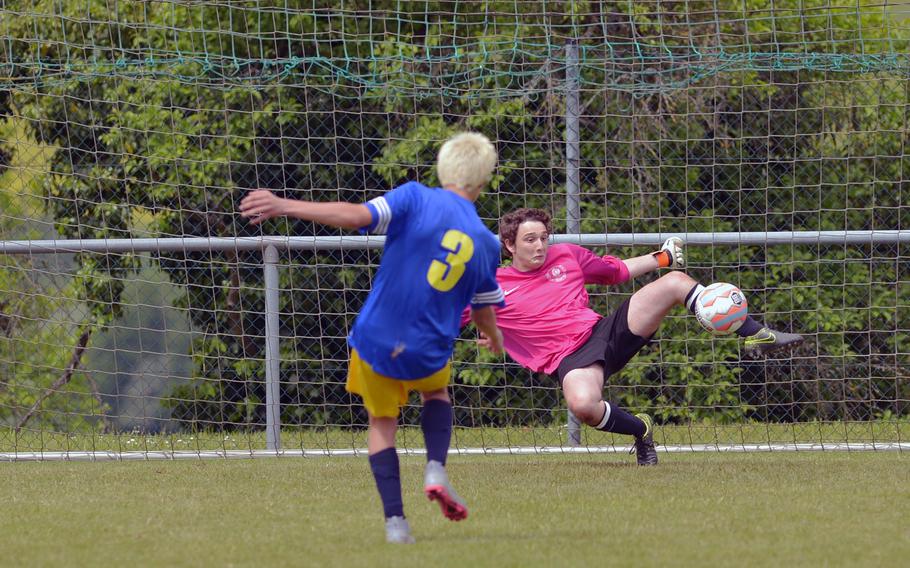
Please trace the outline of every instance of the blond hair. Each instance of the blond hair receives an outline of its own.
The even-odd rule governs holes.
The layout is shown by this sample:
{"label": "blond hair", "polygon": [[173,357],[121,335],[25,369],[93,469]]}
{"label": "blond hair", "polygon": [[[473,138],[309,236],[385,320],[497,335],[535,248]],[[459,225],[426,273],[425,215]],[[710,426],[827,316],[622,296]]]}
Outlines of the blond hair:
{"label": "blond hair", "polygon": [[440,182],[443,186],[452,185],[462,189],[471,188],[478,191],[490,181],[497,161],[497,152],[493,145],[487,137],[481,134],[472,132],[464,132],[455,135],[445,142],[438,153],[437,164],[437,174]]}

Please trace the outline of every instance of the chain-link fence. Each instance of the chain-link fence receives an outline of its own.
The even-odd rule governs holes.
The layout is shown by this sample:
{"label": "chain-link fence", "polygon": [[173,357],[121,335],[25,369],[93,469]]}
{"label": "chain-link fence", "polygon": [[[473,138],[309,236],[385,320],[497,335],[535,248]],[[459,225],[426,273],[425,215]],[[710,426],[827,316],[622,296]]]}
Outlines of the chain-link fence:
{"label": "chain-link fence", "polygon": [[[434,156],[440,142],[457,130],[480,130],[494,140],[501,158],[491,189],[477,208],[494,231],[499,216],[521,205],[553,211],[559,232],[634,235],[803,231],[869,231],[869,241],[803,241],[690,247],[688,273],[701,282],[730,281],[742,288],[761,321],[808,337],[796,353],[763,362],[745,359],[736,340],[709,338],[682,309],[666,320],[655,342],[609,383],[606,396],[632,409],[648,409],[657,417],[665,445],[900,442],[910,398],[907,243],[873,239],[876,232],[910,229],[907,187],[908,24],[883,5],[815,6],[794,2],[578,3],[557,14],[541,3],[459,4],[445,9],[401,2],[272,8],[234,3],[111,3],[96,1],[64,5],[11,1],[0,7],[0,113],[0,240],[339,236],[344,233],[302,222],[278,221],[251,227],[236,212],[244,192],[257,186],[302,199],[364,201],[410,178],[435,185]],[[0,255],[0,451],[264,449],[267,413],[265,288],[260,252],[235,249],[97,253],[71,246],[65,254]],[[380,250],[353,247],[284,252],[278,261],[279,395],[284,448],[360,448],[365,414],[345,390],[346,335],[370,287]],[[556,383],[477,350],[468,329],[456,348],[454,392],[458,447],[565,447],[564,408]],[[614,288],[591,290],[595,309],[606,314],[648,279]],[[577,154],[566,160],[567,112],[577,124]],[[610,448],[625,442],[585,431],[582,444]],[[648,246],[610,245],[607,252],[624,257],[649,252]]]}

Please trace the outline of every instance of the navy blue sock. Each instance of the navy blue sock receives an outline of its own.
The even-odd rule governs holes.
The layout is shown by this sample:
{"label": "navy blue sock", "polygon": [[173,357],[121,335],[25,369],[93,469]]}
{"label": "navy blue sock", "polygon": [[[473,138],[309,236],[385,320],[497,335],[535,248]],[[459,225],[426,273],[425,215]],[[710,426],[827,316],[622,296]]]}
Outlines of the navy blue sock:
{"label": "navy blue sock", "polygon": [[427,451],[427,461],[436,460],[445,466],[448,450],[450,445],[453,423],[453,410],[451,402],[435,399],[431,399],[423,405],[421,417],[421,425]]}
{"label": "navy blue sock", "polygon": [[385,517],[403,516],[403,504],[401,492],[399,461],[395,448],[391,447],[369,456],[369,462],[383,505]]}
{"label": "navy blue sock", "polygon": [[764,327],[757,321],[750,316],[749,315],[739,328],[734,332],[741,337],[748,337],[754,335]]}
{"label": "navy blue sock", "polygon": [[643,436],[646,430],[646,426],[643,421],[622,409],[603,400],[605,412],[603,417],[600,422],[595,428],[602,431],[631,435],[638,437]]}
{"label": "navy blue sock", "polygon": [[[743,324],[734,332],[741,337],[749,337],[760,331],[763,326],[756,320],[748,315]],[[688,310],[695,315],[695,300],[704,288],[701,284],[696,284],[688,293],[684,302]]]}

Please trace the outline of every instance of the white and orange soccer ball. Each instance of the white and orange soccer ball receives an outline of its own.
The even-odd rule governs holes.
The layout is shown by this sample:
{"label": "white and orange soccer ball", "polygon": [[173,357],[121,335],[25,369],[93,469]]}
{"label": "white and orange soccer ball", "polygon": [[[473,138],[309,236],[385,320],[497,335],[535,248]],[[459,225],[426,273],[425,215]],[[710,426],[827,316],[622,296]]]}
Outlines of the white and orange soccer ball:
{"label": "white and orange soccer ball", "polygon": [[742,291],[732,283],[718,282],[707,286],[696,299],[695,314],[697,319],[702,326],[710,332],[716,335],[727,335],[736,331],[743,323],[748,315],[748,303]]}

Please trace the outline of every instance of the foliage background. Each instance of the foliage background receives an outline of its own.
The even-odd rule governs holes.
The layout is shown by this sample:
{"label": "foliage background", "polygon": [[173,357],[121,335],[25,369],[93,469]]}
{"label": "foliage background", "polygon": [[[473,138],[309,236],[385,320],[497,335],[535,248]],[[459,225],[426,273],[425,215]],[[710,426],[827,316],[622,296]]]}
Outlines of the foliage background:
{"label": "foliage background", "polygon": [[[565,219],[565,42],[577,41],[580,51],[582,233],[906,229],[910,223],[907,192],[907,25],[878,5],[752,0],[705,2],[368,2],[234,5],[213,3],[4,1],[0,29],[4,75],[0,111],[7,118],[2,157],[8,165],[30,148],[46,149],[39,165],[11,169],[19,185],[1,196],[3,239],[34,236],[28,219],[48,219],[62,238],[85,238],[341,234],[309,223],[278,221],[253,229],[235,213],[246,190],[262,186],[301,199],[364,201],[410,178],[434,185],[433,157],[440,141],[460,129],[480,130],[496,141],[501,161],[491,190],[477,208],[494,232],[499,214],[519,206],[542,207]],[[41,323],[66,304],[65,331],[48,324],[15,327],[0,348],[17,369],[0,383],[0,419],[14,425],[67,365],[81,329],[93,349],[60,394],[50,396],[32,422],[60,429],[104,425],[116,408],[141,398],[149,403],[137,428],[256,428],[264,422],[262,277],[257,254],[222,253],[74,255],[72,278],[42,285],[50,291],[32,296],[23,260],[4,256],[3,286]],[[792,358],[762,362],[742,359],[737,341],[707,338],[681,311],[665,323],[656,342],[610,383],[609,398],[632,408],[650,408],[663,422],[866,420],[907,414],[909,297],[906,245],[846,246],[690,247],[690,274],[700,281],[730,280],[746,291],[755,314],[770,325],[807,334],[808,341]],[[282,421],[302,425],[363,425],[366,416],[343,390],[347,331],[365,297],[380,254],[374,250],[294,253],[282,258]],[[554,382],[479,352],[470,340],[457,343],[455,397],[460,425],[547,424],[562,418]],[[111,352],[127,342],[127,352],[162,356],[148,376],[155,388],[130,392],[111,368]],[[648,280],[594,293],[595,308],[606,313]],[[152,316],[168,320],[182,342],[172,346],[141,331]],[[135,310],[158,302],[174,308],[141,316]],[[131,282],[139,282],[138,298],[124,299]],[[647,252],[628,248],[608,251],[622,257]],[[10,352],[21,343],[50,348]],[[144,302],[157,287],[160,301]]]}

